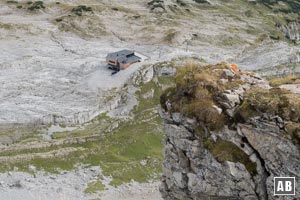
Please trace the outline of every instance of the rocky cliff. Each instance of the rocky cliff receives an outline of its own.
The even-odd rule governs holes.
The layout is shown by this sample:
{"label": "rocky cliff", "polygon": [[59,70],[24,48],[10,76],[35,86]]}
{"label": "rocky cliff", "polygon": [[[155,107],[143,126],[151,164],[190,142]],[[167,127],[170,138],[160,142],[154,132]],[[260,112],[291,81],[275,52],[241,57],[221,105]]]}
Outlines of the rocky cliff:
{"label": "rocky cliff", "polygon": [[299,149],[300,137],[300,117],[299,113],[300,105],[299,95],[286,90],[270,87],[267,81],[252,73],[240,71],[235,67],[222,63],[217,65],[202,67],[192,64],[179,69],[175,78],[176,87],[168,89],[161,97],[161,103],[163,110],[162,115],[165,120],[166,134],[164,142],[164,155],[162,184],[160,189],[164,199],[236,199],[251,200],[258,199],[262,200],[269,199],[294,199],[300,196],[300,190],[296,187],[296,196],[274,197],[273,178],[279,176],[296,177],[296,185],[300,185],[300,153]]}

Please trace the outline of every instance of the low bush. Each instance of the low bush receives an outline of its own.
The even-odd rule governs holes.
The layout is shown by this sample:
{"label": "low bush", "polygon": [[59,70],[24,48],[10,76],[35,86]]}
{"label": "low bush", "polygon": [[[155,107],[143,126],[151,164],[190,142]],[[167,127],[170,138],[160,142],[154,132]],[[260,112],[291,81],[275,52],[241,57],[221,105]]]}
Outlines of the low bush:
{"label": "low bush", "polygon": [[10,1],[8,1],[5,3],[12,4],[18,4],[18,1],[8,0]]}
{"label": "low bush", "polygon": [[29,3],[31,6],[28,7],[28,10],[32,11],[41,9],[45,9],[46,8],[43,1],[35,1],[37,2]]}
{"label": "low bush", "polygon": [[195,2],[201,4],[206,3],[207,4],[211,4],[206,0],[192,0]]}
{"label": "low bush", "polygon": [[71,12],[77,15],[78,16],[83,16],[81,15],[85,12],[93,12],[92,8],[84,5],[80,5],[78,6],[73,8]]}

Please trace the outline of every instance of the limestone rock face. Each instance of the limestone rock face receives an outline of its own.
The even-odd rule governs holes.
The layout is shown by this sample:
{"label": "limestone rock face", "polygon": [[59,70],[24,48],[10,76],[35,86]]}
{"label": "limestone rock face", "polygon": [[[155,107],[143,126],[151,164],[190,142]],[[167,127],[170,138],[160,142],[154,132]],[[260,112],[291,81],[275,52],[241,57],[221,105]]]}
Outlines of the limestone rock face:
{"label": "limestone rock face", "polygon": [[[272,132],[268,129],[255,128],[251,126],[243,125],[239,125],[242,132],[254,149],[255,149],[260,153],[261,157],[265,162],[266,170],[271,174],[267,177],[266,184],[269,198],[273,196],[273,190],[274,192],[273,183],[274,177],[296,177],[296,181],[298,179],[297,185],[299,185],[300,165],[300,160],[299,147],[297,148],[289,139],[285,139],[282,134]],[[300,197],[300,193],[299,188],[295,196]]]}
{"label": "limestone rock face", "polygon": [[[169,119],[169,123],[166,124],[166,136],[164,144],[163,183],[162,181],[161,191],[164,199],[208,199],[209,197],[213,199],[257,199],[256,188],[256,183],[252,180],[251,176],[243,164],[227,161],[223,163],[218,162],[208,150],[204,148],[199,139],[190,129],[191,125],[184,119],[178,124],[172,124],[172,119]],[[232,138],[240,141],[241,143],[241,138]]]}
{"label": "limestone rock face", "polygon": [[164,153],[162,184],[160,190],[164,199],[171,200],[204,200],[208,199],[221,200],[231,199],[232,200],[268,200],[279,199],[290,200],[300,198],[300,189],[296,187],[296,196],[284,196],[278,197],[274,196],[273,179],[278,176],[287,177],[296,177],[296,185],[300,185],[300,150],[299,145],[286,134],[286,120],[278,116],[274,116],[269,113],[252,117],[244,121],[239,119],[236,114],[245,99],[245,93],[252,88],[257,88],[270,89],[268,82],[252,74],[242,73],[240,78],[244,81],[242,85],[237,88],[224,91],[222,94],[218,94],[218,105],[226,117],[229,122],[218,130],[212,130],[202,121],[172,110],[172,104],[169,99],[165,101],[168,105],[161,114],[165,121],[166,135],[164,141]]}

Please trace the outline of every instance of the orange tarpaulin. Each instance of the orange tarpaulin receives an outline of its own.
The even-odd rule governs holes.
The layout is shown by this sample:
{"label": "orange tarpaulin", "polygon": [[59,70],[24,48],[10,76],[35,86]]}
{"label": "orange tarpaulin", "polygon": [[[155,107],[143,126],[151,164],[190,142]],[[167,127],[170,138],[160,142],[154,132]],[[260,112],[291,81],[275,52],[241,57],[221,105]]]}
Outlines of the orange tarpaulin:
{"label": "orange tarpaulin", "polygon": [[239,71],[239,69],[237,65],[235,64],[231,64],[230,66],[235,73],[238,73]]}

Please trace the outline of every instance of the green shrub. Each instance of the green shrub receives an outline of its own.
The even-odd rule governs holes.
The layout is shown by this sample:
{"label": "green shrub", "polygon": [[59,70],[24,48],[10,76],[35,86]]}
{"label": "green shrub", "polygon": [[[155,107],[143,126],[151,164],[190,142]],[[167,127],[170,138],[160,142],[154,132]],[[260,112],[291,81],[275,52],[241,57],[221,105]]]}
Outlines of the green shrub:
{"label": "green shrub", "polygon": [[206,0],[192,0],[195,1],[195,2],[200,4],[207,3],[209,4],[210,3]]}
{"label": "green shrub", "polygon": [[84,5],[80,5],[78,6],[73,8],[71,11],[72,12],[78,16],[83,16],[81,15],[85,12],[93,12],[92,8]]}
{"label": "green shrub", "polygon": [[18,1],[8,0],[10,1],[8,1],[5,3],[12,4],[18,4]]}
{"label": "green shrub", "polygon": [[102,191],[106,189],[105,185],[100,181],[102,180],[97,180],[99,181],[93,182],[88,183],[88,187],[84,190],[84,192],[90,194],[95,193],[99,191]]}
{"label": "green shrub", "polygon": [[44,2],[42,1],[37,1],[35,2],[29,5],[32,5],[28,7],[28,10],[32,11],[41,9],[45,9]]}

